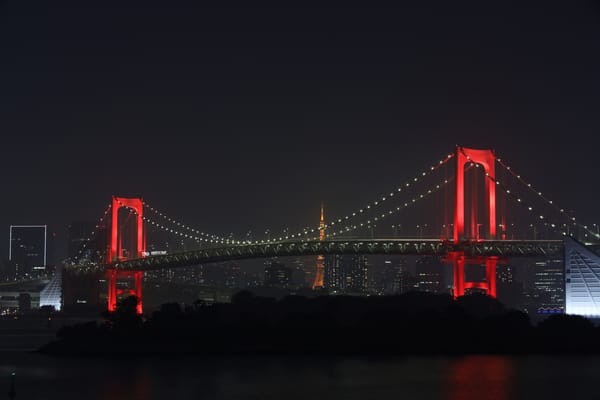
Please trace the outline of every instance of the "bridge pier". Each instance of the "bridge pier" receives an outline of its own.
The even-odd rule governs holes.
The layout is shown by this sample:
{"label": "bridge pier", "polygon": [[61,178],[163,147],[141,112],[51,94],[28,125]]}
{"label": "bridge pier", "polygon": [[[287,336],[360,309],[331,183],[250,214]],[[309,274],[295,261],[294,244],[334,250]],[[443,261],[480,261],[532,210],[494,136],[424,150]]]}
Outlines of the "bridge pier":
{"label": "bridge pier", "polygon": [[[136,297],[138,301],[136,311],[138,314],[142,314],[143,310],[142,303],[142,287],[143,271],[127,271],[112,269],[107,271],[106,275],[107,279],[108,295],[107,308],[109,312],[115,312],[117,304],[117,299],[119,296],[132,295]],[[133,289],[117,289],[117,280],[120,278],[133,278],[134,285]]]}
{"label": "bridge pier", "polygon": [[[465,256],[464,252],[450,252],[444,261],[451,263],[453,265],[454,281],[453,295],[455,299],[464,295],[466,289],[479,289],[484,290],[485,294],[495,298],[497,293],[496,288],[496,268],[500,257],[492,256],[487,256],[471,257]],[[465,265],[485,265],[485,281],[465,281]]]}

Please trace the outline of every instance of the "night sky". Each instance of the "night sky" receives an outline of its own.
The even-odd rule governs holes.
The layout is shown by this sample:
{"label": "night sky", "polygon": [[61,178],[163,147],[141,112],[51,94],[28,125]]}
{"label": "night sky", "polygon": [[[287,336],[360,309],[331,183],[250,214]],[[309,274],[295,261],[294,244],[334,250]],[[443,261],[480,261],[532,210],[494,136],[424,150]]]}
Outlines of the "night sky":
{"label": "night sky", "polygon": [[98,219],[113,195],[141,195],[150,203],[185,222],[205,230],[224,233],[317,224],[319,202],[326,202],[329,215],[340,216],[392,189],[453,150],[454,146],[494,148],[497,154],[564,207],[574,209],[583,220],[600,223],[600,156],[600,3],[591,1],[448,2],[432,1],[392,8],[218,8],[199,5],[203,2],[0,1],[0,161],[3,185],[0,216],[0,240],[8,236],[8,224],[47,223],[62,237],[69,221]]}

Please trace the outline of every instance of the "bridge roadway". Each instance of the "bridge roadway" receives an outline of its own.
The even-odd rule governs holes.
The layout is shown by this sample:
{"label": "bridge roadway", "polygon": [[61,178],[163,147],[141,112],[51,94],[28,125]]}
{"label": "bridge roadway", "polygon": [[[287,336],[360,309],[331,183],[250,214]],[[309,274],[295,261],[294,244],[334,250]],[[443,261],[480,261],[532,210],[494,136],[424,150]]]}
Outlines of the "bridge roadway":
{"label": "bridge roadway", "polygon": [[251,244],[208,248],[177,253],[134,259],[112,264],[106,267],[124,270],[138,270],[145,271],[189,266],[233,260],[294,256],[342,254],[372,254],[444,256],[451,252],[463,252],[465,256],[532,257],[564,257],[564,242],[560,240],[511,240],[465,241],[456,243],[452,241],[436,239],[339,239],[320,241],[287,241],[257,244]]}

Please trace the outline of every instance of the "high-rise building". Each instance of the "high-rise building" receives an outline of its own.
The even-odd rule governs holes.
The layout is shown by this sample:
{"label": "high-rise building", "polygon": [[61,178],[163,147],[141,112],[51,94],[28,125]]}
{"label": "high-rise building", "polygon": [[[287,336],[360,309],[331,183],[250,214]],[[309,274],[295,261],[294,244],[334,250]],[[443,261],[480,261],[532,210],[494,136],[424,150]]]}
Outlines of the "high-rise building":
{"label": "high-rise building", "polygon": [[600,318],[600,256],[582,244],[566,236],[565,241],[565,309],[567,314],[580,315],[595,318]]}
{"label": "high-rise building", "polygon": [[272,261],[270,265],[265,268],[264,283],[265,288],[266,287],[272,288],[289,289],[292,277],[292,270],[286,267],[282,264],[276,261]]}
{"label": "high-rise building", "polygon": [[341,256],[337,255],[330,255],[325,257],[324,264],[324,284],[327,289],[333,294],[338,293],[342,291],[342,274],[341,261],[340,263]]}
{"label": "high-rise building", "polygon": [[418,290],[427,292],[438,293],[443,292],[443,271],[444,271],[442,263],[436,258],[432,257],[421,257],[416,261],[415,268],[415,272]]}
{"label": "high-rise building", "polygon": [[551,311],[556,312],[563,312],[565,305],[565,296],[564,261],[560,258],[556,259],[549,259],[542,261],[535,262],[535,270],[534,291],[533,296],[538,313],[543,313]]}
{"label": "high-rise building", "polygon": [[342,293],[359,295],[363,295],[367,293],[368,285],[368,266],[366,256],[362,255],[332,255],[325,258],[324,267],[325,285],[331,293]]}
{"label": "high-rise building", "polygon": [[379,285],[381,289],[379,294],[388,295],[402,294],[407,291],[406,284],[407,286],[408,275],[404,258],[399,260],[386,260],[384,263],[384,267],[382,273],[382,277],[383,279],[382,284]]}
{"label": "high-rise building", "polygon": [[243,279],[240,267],[237,263],[230,262],[223,265],[224,275],[224,285],[226,288],[230,288],[234,289],[243,287]]}
{"label": "high-rise building", "polygon": [[92,235],[96,229],[96,224],[93,222],[78,222],[80,221],[69,224],[68,229],[68,239],[68,258],[73,259],[77,258],[80,252],[86,244],[88,240],[92,239]]}
{"label": "high-rise building", "polygon": [[511,265],[498,265],[496,272],[496,276],[497,298],[504,304],[512,308],[522,308],[523,286],[521,282],[516,279],[516,273],[517,269]]}
{"label": "high-rise building", "polygon": [[368,284],[368,265],[366,256],[362,255],[353,255],[351,256],[347,256],[347,262],[344,266],[346,270],[345,279],[345,289],[347,293],[352,294],[363,295],[367,294]]}
{"label": "high-rise building", "polygon": [[26,279],[35,278],[44,275],[47,264],[47,225],[11,225],[9,233],[9,261],[14,262],[16,279]]}
{"label": "high-rise building", "polygon": [[312,288],[312,284],[314,283],[315,270],[314,269],[314,257],[297,257],[289,262],[290,267],[292,271],[292,275],[291,288],[298,289],[308,288]]}

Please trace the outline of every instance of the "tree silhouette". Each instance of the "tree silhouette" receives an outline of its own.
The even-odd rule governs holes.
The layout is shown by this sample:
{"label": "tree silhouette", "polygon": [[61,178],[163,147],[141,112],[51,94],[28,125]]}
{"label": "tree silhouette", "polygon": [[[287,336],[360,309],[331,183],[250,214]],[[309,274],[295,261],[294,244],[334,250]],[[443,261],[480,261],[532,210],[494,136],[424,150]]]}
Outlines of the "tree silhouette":
{"label": "tree silhouette", "polygon": [[132,330],[140,327],[142,323],[142,319],[140,315],[137,314],[137,308],[138,300],[136,296],[128,296],[118,302],[114,313],[110,314],[109,318],[113,323],[115,329],[120,330]]}

